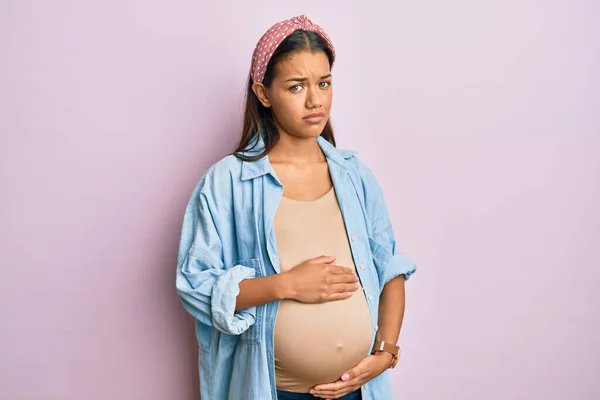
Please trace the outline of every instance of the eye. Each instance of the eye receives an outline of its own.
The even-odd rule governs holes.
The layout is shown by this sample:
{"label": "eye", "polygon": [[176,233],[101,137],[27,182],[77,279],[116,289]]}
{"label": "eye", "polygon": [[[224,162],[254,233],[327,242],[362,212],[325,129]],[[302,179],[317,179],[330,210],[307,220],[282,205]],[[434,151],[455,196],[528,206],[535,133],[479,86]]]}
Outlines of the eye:
{"label": "eye", "polygon": [[322,88],[326,88],[330,86],[331,84],[332,83],[328,81],[324,81],[324,82],[319,83],[319,86]]}
{"label": "eye", "polygon": [[300,85],[295,85],[289,88],[291,89],[288,89],[292,92],[299,92],[302,88],[302,86]]}

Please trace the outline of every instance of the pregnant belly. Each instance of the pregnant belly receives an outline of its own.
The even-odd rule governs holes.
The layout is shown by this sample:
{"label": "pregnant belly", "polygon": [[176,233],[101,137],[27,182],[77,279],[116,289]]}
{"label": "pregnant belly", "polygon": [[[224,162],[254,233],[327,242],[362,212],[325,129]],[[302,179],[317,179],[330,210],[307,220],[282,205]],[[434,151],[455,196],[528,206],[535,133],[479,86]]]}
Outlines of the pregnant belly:
{"label": "pregnant belly", "polygon": [[275,326],[275,366],[278,389],[296,392],[307,392],[317,384],[338,381],[344,372],[353,367],[368,354],[372,345],[371,317],[366,300],[362,292],[358,291],[350,299],[319,304],[305,304],[287,300],[281,302]]}

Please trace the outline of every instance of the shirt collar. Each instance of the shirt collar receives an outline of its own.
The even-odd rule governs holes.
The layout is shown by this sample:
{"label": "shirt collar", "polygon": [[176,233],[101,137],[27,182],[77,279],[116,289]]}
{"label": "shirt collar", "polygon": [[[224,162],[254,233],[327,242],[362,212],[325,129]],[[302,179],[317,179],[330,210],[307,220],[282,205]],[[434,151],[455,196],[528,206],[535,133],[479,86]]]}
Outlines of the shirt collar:
{"label": "shirt collar", "polygon": [[[266,174],[271,173],[274,177],[275,175],[267,155],[256,161],[242,161],[242,166],[241,179],[246,180],[253,179]],[[357,153],[354,151],[338,149],[319,134],[317,141],[328,161],[332,161],[344,169],[346,169],[346,160],[354,156]],[[261,135],[256,135],[254,142],[251,142],[247,148],[242,154],[246,156],[252,156],[260,154],[264,148],[264,142]]]}

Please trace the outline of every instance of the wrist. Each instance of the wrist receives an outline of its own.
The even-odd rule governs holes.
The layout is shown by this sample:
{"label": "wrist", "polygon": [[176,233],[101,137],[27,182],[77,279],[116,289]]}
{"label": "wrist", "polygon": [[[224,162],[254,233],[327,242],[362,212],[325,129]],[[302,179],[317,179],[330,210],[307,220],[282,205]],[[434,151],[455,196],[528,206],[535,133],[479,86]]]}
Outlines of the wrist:
{"label": "wrist", "polygon": [[381,361],[382,365],[385,365],[385,369],[389,368],[392,363],[393,359],[393,355],[387,352],[376,352],[373,356],[377,358]]}
{"label": "wrist", "polygon": [[293,282],[291,281],[290,276],[288,272],[283,272],[276,275],[277,281],[274,286],[275,286],[275,293],[277,300],[295,299],[295,291],[293,286]]}

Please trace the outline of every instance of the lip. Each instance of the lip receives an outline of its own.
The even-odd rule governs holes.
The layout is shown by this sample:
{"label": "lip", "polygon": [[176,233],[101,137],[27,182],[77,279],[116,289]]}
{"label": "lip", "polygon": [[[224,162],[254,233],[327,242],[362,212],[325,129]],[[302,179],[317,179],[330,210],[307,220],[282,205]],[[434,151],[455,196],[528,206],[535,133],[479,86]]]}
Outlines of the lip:
{"label": "lip", "polygon": [[320,123],[323,119],[324,119],[325,115],[324,113],[312,113],[302,118],[309,123],[314,124]]}

